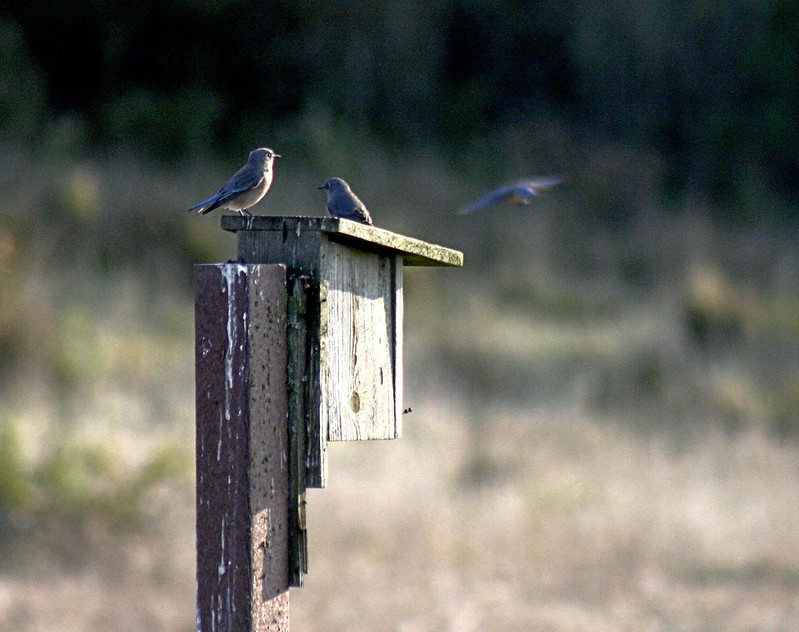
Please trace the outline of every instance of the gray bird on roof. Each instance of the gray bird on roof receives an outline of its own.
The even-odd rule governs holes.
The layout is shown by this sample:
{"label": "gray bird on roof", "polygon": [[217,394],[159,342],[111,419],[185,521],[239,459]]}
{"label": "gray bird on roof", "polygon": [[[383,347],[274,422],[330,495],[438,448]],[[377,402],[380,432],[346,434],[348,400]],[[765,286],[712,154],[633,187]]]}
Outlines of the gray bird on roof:
{"label": "gray bird on roof", "polygon": [[233,175],[229,182],[222,187],[216,195],[190,208],[189,212],[196,211],[200,214],[205,214],[217,208],[227,209],[238,211],[242,216],[251,214],[248,210],[262,199],[270,187],[273,177],[273,159],[280,156],[271,149],[267,148],[259,148],[250,152],[247,163]]}
{"label": "gray bird on roof", "polygon": [[369,225],[373,224],[370,216],[365,206],[361,201],[351,190],[347,183],[343,180],[339,178],[334,177],[329,179],[318,189],[325,189],[327,193],[327,209],[330,214],[335,217],[339,217]]}
{"label": "gray bird on roof", "polygon": [[530,204],[535,197],[539,196],[540,192],[562,183],[562,177],[549,177],[540,179],[524,180],[502,186],[488,193],[471,203],[458,210],[458,214],[466,214],[481,210],[505,202],[519,204]]}

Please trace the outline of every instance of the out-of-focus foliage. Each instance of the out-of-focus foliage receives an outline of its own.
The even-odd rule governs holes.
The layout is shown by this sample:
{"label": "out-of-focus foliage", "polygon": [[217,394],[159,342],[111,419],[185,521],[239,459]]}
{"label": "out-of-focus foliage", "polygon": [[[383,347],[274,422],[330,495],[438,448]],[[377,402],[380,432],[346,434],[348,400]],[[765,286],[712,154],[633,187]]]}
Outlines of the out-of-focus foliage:
{"label": "out-of-focus foliage", "polygon": [[12,23],[0,21],[0,135],[7,136],[29,137],[41,121],[44,114],[45,98],[43,83],[29,55],[20,29]]}
{"label": "out-of-focus foliage", "polygon": [[208,150],[240,153],[250,145],[242,130],[262,129],[304,142],[314,127],[301,121],[327,115],[394,146],[433,143],[441,150],[457,150],[521,121],[560,120],[582,137],[655,148],[664,159],[660,187],[674,199],[698,192],[724,203],[733,202],[763,182],[790,199],[799,195],[799,38],[797,5],[789,0],[712,2],[705,0],[618,0],[608,3],[567,1],[501,2],[495,0],[387,1],[369,3],[243,0],[166,0],[156,3],[46,0],[39,2],[10,2],[3,25],[0,129],[31,129],[47,110],[50,116],[73,115],[85,122],[90,141],[97,146],[134,146],[164,160]]}
{"label": "out-of-focus foliage", "polygon": [[62,445],[35,466],[28,464],[17,430],[11,422],[4,420],[0,425],[0,531],[8,545],[8,538],[25,532],[51,530],[65,521],[82,523],[91,516],[112,520],[116,528],[128,527],[142,515],[147,496],[156,486],[188,478],[189,458],[180,448],[163,445],[142,464],[136,468],[120,461],[119,457],[108,446],[83,444],[76,446]]}

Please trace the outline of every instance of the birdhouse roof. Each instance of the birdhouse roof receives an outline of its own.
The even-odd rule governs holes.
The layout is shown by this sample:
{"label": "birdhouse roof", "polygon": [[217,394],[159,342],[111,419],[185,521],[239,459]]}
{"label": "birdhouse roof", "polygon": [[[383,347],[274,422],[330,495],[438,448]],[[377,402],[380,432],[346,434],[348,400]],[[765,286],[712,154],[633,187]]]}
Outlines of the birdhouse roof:
{"label": "birdhouse roof", "polygon": [[458,251],[375,227],[340,218],[280,216],[246,216],[224,215],[221,219],[221,225],[224,230],[236,233],[240,231],[269,231],[293,233],[298,237],[305,232],[322,233],[330,240],[368,251],[382,253],[396,253],[400,255],[405,266],[463,266],[463,254]]}

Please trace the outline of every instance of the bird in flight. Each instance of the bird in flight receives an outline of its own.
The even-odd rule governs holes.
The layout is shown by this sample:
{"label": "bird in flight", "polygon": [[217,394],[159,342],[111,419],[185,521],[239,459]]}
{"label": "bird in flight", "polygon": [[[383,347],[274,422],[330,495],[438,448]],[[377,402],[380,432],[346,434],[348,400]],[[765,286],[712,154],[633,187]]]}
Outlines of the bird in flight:
{"label": "bird in flight", "polygon": [[485,209],[501,203],[530,204],[534,198],[539,196],[541,192],[562,183],[563,178],[556,176],[544,178],[518,181],[514,183],[501,186],[484,195],[473,202],[456,211],[460,214],[466,214]]}

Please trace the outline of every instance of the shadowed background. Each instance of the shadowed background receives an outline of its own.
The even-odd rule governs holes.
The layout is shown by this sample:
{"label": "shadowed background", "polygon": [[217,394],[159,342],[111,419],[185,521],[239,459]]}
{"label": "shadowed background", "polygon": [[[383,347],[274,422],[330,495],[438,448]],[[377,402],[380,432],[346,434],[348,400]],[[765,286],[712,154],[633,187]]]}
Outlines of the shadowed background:
{"label": "shadowed background", "polygon": [[[346,3],[165,0],[161,2],[5,2],[0,7],[0,611],[0,630],[193,630],[193,264],[233,258],[234,237],[219,230],[219,216],[191,217],[184,210],[218,190],[256,146],[280,152],[272,187],[254,213],[324,215],[326,177],[343,177],[367,206],[377,226],[465,251],[463,270],[406,270],[405,436],[401,441],[331,446],[329,488],[309,495],[310,572],[306,588],[292,592],[292,620],[297,630],[446,630],[789,629],[799,612],[799,571],[799,262],[796,245],[799,197],[799,8],[794,2],[618,1],[608,3],[455,1]],[[505,206],[465,217],[453,212],[499,183],[558,173],[566,180],[527,207]]]}

